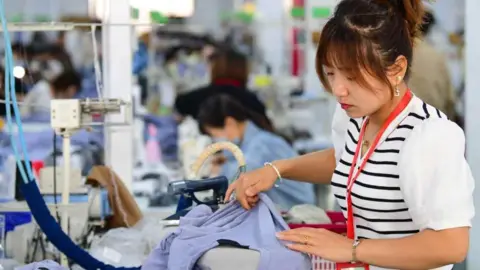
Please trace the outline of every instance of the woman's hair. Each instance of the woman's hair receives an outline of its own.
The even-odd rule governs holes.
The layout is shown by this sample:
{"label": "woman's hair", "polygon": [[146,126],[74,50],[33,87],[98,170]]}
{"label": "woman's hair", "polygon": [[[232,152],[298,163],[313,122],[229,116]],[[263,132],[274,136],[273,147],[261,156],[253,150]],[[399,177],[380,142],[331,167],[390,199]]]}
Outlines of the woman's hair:
{"label": "woman's hair", "polygon": [[211,61],[211,82],[214,83],[218,80],[221,79],[235,80],[242,86],[246,86],[248,81],[249,71],[248,62],[247,57],[240,53],[233,50],[225,50],[213,55]]}
{"label": "woman's hair", "polygon": [[225,126],[225,121],[227,117],[231,117],[237,121],[243,122],[249,120],[251,121],[259,127],[269,132],[273,132],[273,128],[270,122],[259,114],[249,110],[236,100],[229,96],[224,94],[219,94],[213,96],[202,102],[198,115],[198,120],[200,128],[203,133],[206,133],[205,127],[222,128]]}
{"label": "woman's hair", "polygon": [[[387,75],[390,67],[394,67],[397,57],[404,55],[410,67],[412,56],[412,51],[415,39],[420,35],[420,28],[424,13],[424,8],[422,0],[342,0],[338,5],[332,18],[327,22],[322,31],[317,50],[316,59],[316,69],[322,83],[327,90],[332,91],[323,68],[324,66],[340,68],[364,87],[370,87],[362,73],[365,72],[383,82],[393,90],[393,86],[389,82]],[[406,77],[408,78],[409,69],[407,69]]]}
{"label": "woman's hair", "polygon": [[82,84],[80,75],[76,72],[72,70],[67,70],[60,74],[51,81],[51,85],[56,93],[62,93],[66,92],[69,88],[70,87],[75,87],[79,92],[79,88],[80,90]]}

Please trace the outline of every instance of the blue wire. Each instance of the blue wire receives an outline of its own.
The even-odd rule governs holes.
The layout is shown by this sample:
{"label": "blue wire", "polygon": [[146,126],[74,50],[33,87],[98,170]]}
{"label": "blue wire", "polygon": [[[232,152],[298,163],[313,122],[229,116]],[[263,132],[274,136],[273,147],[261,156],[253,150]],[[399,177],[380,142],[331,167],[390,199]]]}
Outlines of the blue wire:
{"label": "blue wire", "polygon": [[[16,158],[17,165],[20,171],[23,181],[27,183],[34,180],[33,174],[31,168],[28,155],[26,151],[25,142],[23,136],[23,130],[15,94],[15,91],[10,91],[15,88],[15,80],[12,71],[14,66],[13,63],[13,51],[12,53],[10,38],[7,26],[7,21],[4,9],[4,1],[0,0],[0,17],[4,34],[5,56],[5,95],[6,103],[5,103],[7,115],[7,124],[9,129],[12,147]],[[24,167],[21,161],[21,157],[19,153],[14,139],[10,104],[14,104],[14,111],[16,115],[16,120],[19,130],[18,134],[23,152],[27,169],[28,177],[25,172]],[[13,97],[11,102],[9,97]]]}
{"label": "blue wire", "polygon": [[10,56],[8,50],[9,45],[7,44],[8,38],[7,40],[8,32],[6,31],[7,27],[6,24],[6,20],[4,20],[4,16],[3,7],[4,5],[3,0],[0,0],[1,5],[0,6],[0,16],[2,24],[2,28],[4,29],[5,65],[5,79],[4,77],[5,85],[5,92],[6,104],[5,102],[7,117],[7,122],[9,130],[11,141],[12,147],[16,158],[17,164],[19,167],[21,176],[25,183],[27,183],[26,179],[26,175],[23,166],[20,161],[18,152],[14,138],[12,130],[12,124],[11,113],[10,100],[11,70],[9,67],[9,60]]}
{"label": "blue wire", "polygon": [[[15,115],[16,123],[18,126],[18,132],[24,159],[26,164],[25,166],[27,170],[28,177],[27,181],[34,181],[35,177],[31,166],[28,151],[26,145],[23,129],[23,124],[21,118],[21,114],[16,97],[15,88],[15,79],[12,72],[14,67],[13,54],[11,47],[11,43],[9,34],[8,37],[8,43],[9,45],[8,49],[10,57],[9,58],[10,62],[9,63],[10,67],[11,79],[10,92],[13,104]],[[3,10],[3,5],[1,9]]]}

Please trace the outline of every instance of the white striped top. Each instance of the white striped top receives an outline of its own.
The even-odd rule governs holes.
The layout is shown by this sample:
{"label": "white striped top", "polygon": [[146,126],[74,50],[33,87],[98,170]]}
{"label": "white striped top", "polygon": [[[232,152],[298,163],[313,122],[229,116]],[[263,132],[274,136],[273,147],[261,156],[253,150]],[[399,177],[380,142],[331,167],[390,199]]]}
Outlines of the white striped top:
{"label": "white striped top", "polygon": [[[355,235],[360,239],[379,239],[404,237],[426,229],[440,230],[444,229],[469,226],[474,215],[473,195],[474,181],[469,167],[464,157],[465,145],[464,133],[456,124],[448,120],[444,114],[414,96],[407,107],[389,126],[352,188],[352,196],[355,230]],[[347,217],[346,188],[349,170],[358,141],[359,133],[364,119],[350,119],[342,109],[338,106],[333,121],[333,135],[337,165],[332,180],[333,192],[346,218]],[[361,163],[361,156],[356,162],[357,168]],[[451,265],[439,269],[452,269]],[[374,267],[370,269],[383,269]]]}

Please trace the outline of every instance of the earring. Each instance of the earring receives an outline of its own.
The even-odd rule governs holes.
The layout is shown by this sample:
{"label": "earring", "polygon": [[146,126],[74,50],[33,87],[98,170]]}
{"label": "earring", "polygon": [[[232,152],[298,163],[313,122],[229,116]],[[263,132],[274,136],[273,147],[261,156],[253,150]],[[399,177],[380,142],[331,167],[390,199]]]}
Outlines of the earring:
{"label": "earring", "polygon": [[396,97],[400,96],[400,91],[399,87],[401,80],[402,82],[402,77],[400,76],[398,76],[398,83],[395,88],[394,92],[394,96],[398,96]]}
{"label": "earring", "polygon": [[398,84],[395,88],[394,92],[394,96],[398,97],[399,95],[400,97],[400,90]]}

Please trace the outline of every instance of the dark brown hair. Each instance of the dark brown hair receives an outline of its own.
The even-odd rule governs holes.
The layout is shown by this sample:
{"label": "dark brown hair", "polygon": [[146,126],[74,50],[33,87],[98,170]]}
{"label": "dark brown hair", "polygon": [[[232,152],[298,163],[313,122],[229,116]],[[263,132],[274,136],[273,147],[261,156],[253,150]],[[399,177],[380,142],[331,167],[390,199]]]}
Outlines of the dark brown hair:
{"label": "dark brown hair", "polygon": [[239,83],[242,87],[246,86],[248,81],[249,71],[248,62],[246,56],[233,50],[226,50],[214,55],[212,58],[211,69],[211,82],[214,83],[218,80],[233,80]]}
{"label": "dark brown hair", "polygon": [[227,117],[231,117],[238,121],[243,122],[248,120],[251,121],[260,128],[273,133],[273,128],[269,120],[263,116],[255,112],[248,109],[235,99],[225,94],[218,94],[209,98],[201,104],[199,113],[198,114],[198,120],[200,128],[203,133],[206,133],[205,127],[222,128],[225,126],[225,121]]}
{"label": "dark brown hair", "polygon": [[[364,87],[370,87],[364,76],[363,71],[385,83],[393,90],[387,77],[387,71],[394,65],[397,58],[402,55],[406,58],[409,66],[411,65],[413,45],[416,37],[420,36],[420,28],[424,12],[422,0],[342,0],[338,5],[332,18],[327,22],[322,31],[317,50],[316,59],[316,69],[322,83],[328,91],[332,90],[324,71],[324,66],[340,68]],[[407,68],[406,78],[409,72]]]}
{"label": "dark brown hair", "polygon": [[74,87],[79,91],[81,87],[81,78],[78,73],[72,70],[67,70],[60,74],[51,81],[50,83],[55,93],[62,93],[66,92],[69,88],[70,87]]}

